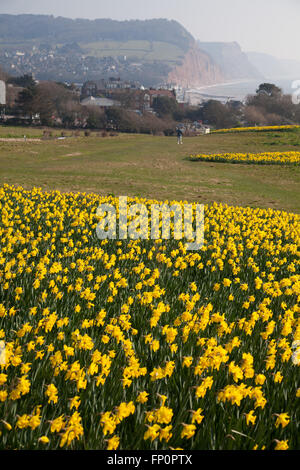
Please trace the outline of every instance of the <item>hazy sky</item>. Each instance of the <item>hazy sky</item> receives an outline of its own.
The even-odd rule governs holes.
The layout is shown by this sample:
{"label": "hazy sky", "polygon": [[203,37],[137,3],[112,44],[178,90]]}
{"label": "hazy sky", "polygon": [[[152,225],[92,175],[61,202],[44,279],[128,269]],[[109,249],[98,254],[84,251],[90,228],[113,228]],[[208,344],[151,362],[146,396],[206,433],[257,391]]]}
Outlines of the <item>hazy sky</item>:
{"label": "hazy sky", "polygon": [[0,0],[0,13],[21,14],[19,13],[48,14],[73,18],[110,18],[118,20],[131,19],[165,18],[177,20],[191,32],[195,38],[205,41],[237,41],[244,51],[256,51],[269,53],[280,58],[300,59],[300,0],[146,0]]}

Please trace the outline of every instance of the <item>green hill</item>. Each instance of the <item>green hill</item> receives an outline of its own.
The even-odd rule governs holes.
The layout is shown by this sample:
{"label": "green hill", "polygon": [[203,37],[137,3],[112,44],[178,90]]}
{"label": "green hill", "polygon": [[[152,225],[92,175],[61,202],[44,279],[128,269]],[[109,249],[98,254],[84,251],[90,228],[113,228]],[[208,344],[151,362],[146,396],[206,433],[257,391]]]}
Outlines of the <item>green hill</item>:
{"label": "green hill", "polygon": [[10,75],[19,75],[33,73],[38,79],[47,80],[75,81],[79,82],[112,76],[119,76],[123,79],[136,79],[148,87],[165,81],[170,71],[176,66],[181,64],[194,41],[192,35],[176,21],[164,19],[117,21],[109,19],[88,20],[84,19],[73,19],[43,15],[0,15],[0,64]]}
{"label": "green hill", "polygon": [[156,60],[171,62],[182,59],[184,55],[184,51],[178,46],[171,43],[159,41],[135,40],[130,40],[125,42],[115,41],[101,41],[89,43],[79,43],[82,51],[87,55],[98,57],[104,57],[108,56],[115,57],[125,56],[128,58],[137,59],[150,62]]}
{"label": "green hill", "polygon": [[68,43],[72,42],[85,43],[91,43],[101,41],[116,41],[121,42],[145,40],[171,43],[183,50],[187,51],[193,38],[189,32],[182,26],[177,21],[164,19],[117,21],[109,19],[98,19],[94,20],[80,19],[73,20],[73,19],[43,15],[3,15],[0,15],[0,33],[1,41],[10,43],[22,41],[36,42],[40,41],[54,43]]}

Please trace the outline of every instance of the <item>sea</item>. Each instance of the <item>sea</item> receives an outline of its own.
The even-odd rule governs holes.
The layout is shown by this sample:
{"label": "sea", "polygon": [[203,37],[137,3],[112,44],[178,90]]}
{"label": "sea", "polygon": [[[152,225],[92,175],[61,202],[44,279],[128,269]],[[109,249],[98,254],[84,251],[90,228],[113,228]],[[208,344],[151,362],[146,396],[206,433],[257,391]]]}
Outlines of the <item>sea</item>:
{"label": "sea", "polygon": [[189,98],[190,104],[196,104],[201,101],[205,100],[214,99],[225,102],[231,100],[245,101],[247,96],[255,93],[260,84],[265,83],[271,83],[281,88],[285,94],[293,94],[297,89],[300,90],[300,75],[299,77],[285,78],[272,78],[274,79],[267,78],[263,79],[241,80],[218,84],[189,89],[185,91]]}

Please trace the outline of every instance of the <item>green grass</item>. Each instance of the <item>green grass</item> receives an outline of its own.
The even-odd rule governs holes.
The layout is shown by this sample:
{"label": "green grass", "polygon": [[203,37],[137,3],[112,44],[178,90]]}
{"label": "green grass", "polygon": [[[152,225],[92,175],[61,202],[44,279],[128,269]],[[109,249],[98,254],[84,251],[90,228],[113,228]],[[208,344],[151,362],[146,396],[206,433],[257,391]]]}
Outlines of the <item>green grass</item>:
{"label": "green grass", "polygon": [[[5,183],[19,185],[29,189],[35,186],[50,190],[95,192],[104,195],[108,194],[145,197],[160,200],[185,200],[205,203],[221,202],[230,205],[257,207],[300,212],[300,166],[267,166],[188,161],[189,154],[206,153],[285,151],[300,149],[300,133],[281,133],[280,138],[275,137],[273,132],[267,133],[219,134],[185,138],[183,146],[178,146],[175,137],[163,137],[121,134],[116,137],[99,138],[96,133],[89,137],[71,137],[72,132],[66,131],[67,138],[63,140],[53,140],[30,142],[0,142],[0,186]],[[25,134],[29,137],[42,137],[43,129],[8,128],[1,126],[0,131],[0,138],[10,137],[21,138]],[[58,130],[53,132],[58,137],[62,131]]]}
{"label": "green grass", "polygon": [[169,43],[154,41],[135,41],[130,41],[125,42],[111,41],[101,41],[90,43],[80,43],[80,47],[84,50],[85,54],[100,58],[101,57],[109,56],[114,57],[123,56],[127,56],[127,58],[133,58],[145,61],[163,60],[164,61],[174,61],[179,60],[183,57],[184,53],[178,46]]}
{"label": "green grass", "polygon": [[[72,136],[73,132],[62,129],[57,129],[42,127],[44,128],[36,127],[32,127],[10,126],[6,126],[0,125],[0,139],[7,138],[23,138],[25,134],[27,138],[42,138],[43,136],[44,130],[51,132],[53,137],[57,137],[62,135],[63,132],[67,136]],[[81,132],[82,136],[85,133]]]}

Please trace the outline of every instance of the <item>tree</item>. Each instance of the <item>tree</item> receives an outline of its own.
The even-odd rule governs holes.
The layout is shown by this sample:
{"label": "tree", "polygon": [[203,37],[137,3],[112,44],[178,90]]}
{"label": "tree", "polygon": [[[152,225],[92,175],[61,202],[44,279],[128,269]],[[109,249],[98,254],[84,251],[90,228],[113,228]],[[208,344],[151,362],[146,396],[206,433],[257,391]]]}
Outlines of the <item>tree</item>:
{"label": "tree", "polygon": [[87,127],[91,129],[101,129],[105,128],[106,122],[105,112],[103,110],[96,106],[88,106],[86,107],[87,113]]}
{"label": "tree", "polygon": [[[43,115],[45,121],[52,121],[51,116],[57,117],[63,120],[68,123],[73,122],[76,117],[74,113],[74,109],[73,104],[78,104],[78,98],[76,94],[69,90],[65,88],[64,84],[59,84],[52,82],[47,81],[41,82],[38,86],[38,91],[40,111]],[[49,112],[47,112],[47,105],[49,108]]]}
{"label": "tree", "polygon": [[36,102],[37,93],[37,89],[36,85],[34,85],[23,89],[19,94],[18,98],[17,103],[23,115],[28,115],[31,121],[33,120],[33,115],[37,113]]}
{"label": "tree", "polygon": [[125,132],[129,132],[136,133],[140,131],[140,124],[138,115],[133,111],[126,110],[118,107],[114,107],[106,109],[106,113],[107,127],[111,127],[118,131]]}
{"label": "tree", "polygon": [[280,95],[282,95],[282,89],[278,87],[274,84],[268,83],[262,83],[264,84],[260,84],[258,89],[256,90],[256,94],[264,94],[270,97],[277,97]]}
{"label": "tree", "polygon": [[38,84],[31,85],[25,88],[19,95],[18,103],[21,111],[24,115],[29,115],[32,122],[33,114],[39,114],[41,123],[48,126],[53,125],[55,118],[59,118],[67,126],[73,126],[76,119],[82,110],[82,108],[79,103],[79,99],[77,95],[60,84],[45,81]]}
{"label": "tree", "polygon": [[5,83],[8,79],[8,75],[2,68],[1,66],[0,68],[0,80],[4,81]]}
{"label": "tree", "polygon": [[271,84],[261,84],[258,89],[255,95],[249,95],[246,100],[246,107],[254,107],[267,118],[269,115],[269,122],[272,122],[293,123],[295,119],[295,106],[292,101],[291,95],[287,95],[283,94],[281,89],[275,85]]}
{"label": "tree", "polygon": [[135,109],[140,107],[140,103],[141,95],[139,91],[138,90],[134,90],[126,89],[126,91],[123,90],[120,92],[111,91],[108,97],[113,100],[115,100],[119,102],[123,108],[130,109]]}
{"label": "tree", "polygon": [[179,111],[178,110],[178,105],[175,99],[173,99],[167,96],[158,96],[153,99],[153,108],[161,117],[168,116],[173,116],[175,112]]}
{"label": "tree", "polygon": [[56,111],[54,102],[51,99],[41,88],[38,88],[37,93],[35,99],[35,108],[38,115],[39,113],[41,124],[47,126],[51,126],[53,123],[53,116],[55,112]]}
{"label": "tree", "polygon": [[26,88],[31,87],[33,87],[36,83],[34,79],[33,80],[32,75],[26,74],[25,75],[18,77],[10,77],[8,81],[8,83],[10,83],[14,85]]}
{"label": "tree", "polygon": [[214,100],[210,100],[204,104],[202,110],[203,116],[203,120],[208,122],[209,124],[213,125],[217,128],[221,128],[232,127],[237,124],[237,118],[235,113],[233,109],[229,106],[227,106],[218,101]]}
{"label": "tree", "polygon": [[255,106],[250,105],[244,108],[244,118],[248,126],[253,126],[260,125],[258,126],[266,125],[267,123],[267,118],[261,109]]}

